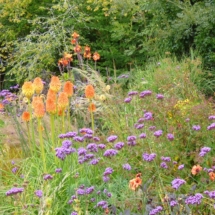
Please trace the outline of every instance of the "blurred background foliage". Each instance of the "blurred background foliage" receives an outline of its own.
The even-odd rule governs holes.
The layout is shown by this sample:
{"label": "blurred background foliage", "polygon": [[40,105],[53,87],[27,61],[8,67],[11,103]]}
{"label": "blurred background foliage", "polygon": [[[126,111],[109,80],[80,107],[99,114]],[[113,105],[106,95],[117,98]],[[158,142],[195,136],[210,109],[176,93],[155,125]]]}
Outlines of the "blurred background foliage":
{"label": "blurred background foliage", "polygon": [[72,46],[70,42],[73,31],[77,31],[80,35],[79,42],[81,46],[90,45],[92,50],[100,53],[101,59],[98,63],[99,70],[105,76],[108,70],[112,76],[115,69],[118,75],[129,71],[136,66],[144,66],[146,62],[151,61],[168,53],[174,54],[179,59],[185,55],[201,56],[204,69],[202,77],[202,88],[206,94],[210,95],[214,92],[215,86],[214,80],[215,74],[215,4],[214,0],[100,0],[47,0],[41,1],[33,0],[17,0],[12,2],[9,0],[0,0],[0,62],[1,82],[6,79],[6,83],[16,82],[20,83],[27,79],[31,79],[37,76],[49,75],[53,73],[58,74],[58,68],[57,63],[58,59],[62,57],[63,52],[72,52]]}

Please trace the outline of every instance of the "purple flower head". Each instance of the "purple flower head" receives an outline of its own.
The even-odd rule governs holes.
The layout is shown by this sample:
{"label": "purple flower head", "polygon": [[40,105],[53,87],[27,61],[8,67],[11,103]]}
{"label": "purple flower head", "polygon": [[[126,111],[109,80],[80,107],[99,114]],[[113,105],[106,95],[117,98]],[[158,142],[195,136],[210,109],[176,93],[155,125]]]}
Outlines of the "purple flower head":
{"label": "purple flower head", "polygon": [[87,151],[85,148],[81,147],[79,148],[78,149],[78,156],[85,155],[86,155]]}
{"label": "purple flower head", "polygon": [[123,169],[130,171],[131,170],[131,166],[127,163],[125,164],[123,164]]}
{"label": "purple flower head", "polygon": [[171,161],[171,158],[170,157],[166,157],[162,156],[161,159],[162,161],[169,162]]}
{"label": "purple flower head", "polygon": [[156,154],[154,153],[151,154],[145,153],[144,152],[142,156],[143,160],[150,162],[152,161],[156,158]]}
{"label": "purple flower head", "polygon": [[103,156],[107,157],[111,157],[116,155],[118,152],[117,150],[113,149],[109,149],[105,151],[103,155]]}
{"label": "purple flower head", "polygon": [[116,135],[112,135],[108,137],[107,140],[109,142],[114,142],[118,137]]}
{"label": "purple flower head", "polygon": [[95,202],[95,198],[91,198],[90,202],[91,200],[91,202]]}
{"label": "purple flower head", "polygon": [[141,133],[139,136],[140,139],[142,139],[146,138],[146,134],[145,133]]}
{"label": "purple flower head", "polygon": [[168,169],[168,167],[166,163],[165,162],[161,162],[160,167],[166,169]]}
{"label": "purple flower head", "polygon": [[149,90],[144,90],[146,91],[142,91],[139,96],[141,98],[145,98],[143,97],[148,96],[152,94],[153,93]]}
{"label": "purple flower head", "polygon": [[145,121],[146,120],[142,117],[138,119],[138,123],[141,123]]}
{"label": "purple flower head", "polygon": [[178,203],[178,202],[174,200],[170,201],[170,206],[173,207],[179,204]]}
{"label": "purple flower head", "polygon": [[90,139],[94,137],[93,136],[92,134],[86,134],[88,133],[84,134],[84,136],[82,136],[86,139]]}
{"label": "purple flower head", "polygon": [[55,148],[56,154],[55,154],[59,159],[64,160],[66,156],[65,149],[61,147],[57,148]]}
{"label": "purple flower head", "polygon": [[215,199],[215,189],[214,191],[210,191],[209,193],[209,191],[205,191],[204,194],[208,195],[211,199]]}
{"label": "purple flower head", "polygon": [[15,195],[19,193],[22,193],[24,190],[24,188],[19,188],[15,187],[13,188],[12,188],[6,192],[6,196],[10,196]]}
{"label": "purple flower head", "polygon": [[177,190],[178,190],[180,186],[186,183],[186,181],[182,179],[177,178],[175,179],[170,183],[172,184],[172,188],[176,189]]}
{"label": "purple flower head", "polygon": [[174,135],[170,133],[167,134],[167,139],[171,141],[175,140],[174,139]]}
{"label": "purple flower head", "polygon": [[72,144],[73,143],[69,140],[64,140],[62,143],[62,147],[65,148],[69,148]]}
{"label": "purple flower head", "polygon": [[136,140],[136,136],[132,135],[133,136],[128,136],[127,139],[128,142],[135,141]]}
{"label": "purple flower head", "polygon": [[72,138],[76,136],[77,136],[77,132],[69,132],[65,134],[65,137],[68,138]]}
{"label": "purple flower head", "polygon": [[94,154],[87,154],[83,157],[87,160],[85,161],[93,159],[95,156]]}
{"label": "purple flower head", "polygon": [[215,129],[215,123],[213,123],[207,127],[207,130],[210,130]]}
{"label": "purple flower head", "polygon": [[93,139],[95,142],[99,142],[100,140],[100,138],[98,137],[93,137]]}
{"label": "purple flower head", "polygon": [[98,148],[101,149],[105,149],[106,147],[106,145],[104,144],[98,144]]}
{"label": "purple flower head", "polygon": [[193,125],[192,128],[193,130],[197,131],[201,129],[201,126],[199,125]]}
{"label": "purple flower head", "polygon": [[113,197],[111,196],[113,195],[109,192],[105,195],[109,198]]}
{"label": "purple flower head", "polygon": [[72,138],[74,139],[73,140],[77,142],[83,142],[84,141],[84,137],[76,136]]}
{"label": "purple flower head", "polygon": [[97,207],[102,207],[104,209],[108,208],[108,204],[107,201],[102,201],[104,200],[101,201],[97,203]]}
{"label": "purple flower head", "polygon": [[94,186],[93,186],[86,188],[86,194],[91,194],[94,190]]}
{"label": "purple flower head", "polygon": [[155,215],[161,212],[163,209],[161,206],[157,206],[157,207],[149,212],[149,215]]}
{"label": "purple flower head", "polygon": [[136,127],[134,128],[138,129],[142,129],[144,126],[144,124],[138,124],[134,126]]}
{"label": "purple flower head", "polygon": [[103,175],[104,176],[105,176],[109,175],[113,173],[113,169],[111,167],[107,167],[104,172]]}
{"label": "purple flower head", "polygon": [[158,100],[162,100],[164,97],[165,96],[161,94],[157,94],[156,97]]}
{"label": "purple flower head", "polygon": [[126,143],[130,146],[135,146],[136,145],[136,141],[129,141]]}
{"label": "purple flower head", "polygon": [[150,126],[149,129],[150,131],[154,131],[156,128],[156,126]]}
{"label": "purple flower head", "polygon": [[37,190],[34,192],[37,197],[41,198],[43,195],[43,194],[42,190]]}
{"label": "purple flower head", "polygon": [[125,104],[126,103],[130,103],[132,99],[132,97],[128,97],[124,99]]}
{"label": "purple flower head", "polygon": [[91,152],[98,152],[98,148],[97,144],[93,143],[91,143],[87,145],[87,150],[89,150]]}
{"label": "purple flower head", "polygon": [[111,179],[107,176],[103,176],[103,180],[105,183],[109,181]]}
{"label": "purple flower head", "polygon": [[123,142],[119,142],[115,144],[114,147],[115,149],[119,150],[123,148],[124,144]]}
{"label": "purple flower head", "polygon": [[151,112],[148,112],[144,113],[144,118],[145,120],[149,120],[153,119],[153,114]]}
{"label": "purple flower head", "polygon": [[61,139],[66,138],[66,135],[65,134],[61,134],[57,137]]}
{"label": "purple flower head", "polygon": [[203,197],[203,195],[199,193],[196,194],[192,196],[192,195],[186,198],[185,203],[186,204],[188,204],[197,205],[195,204],[199,205],[200,204]]}
{"label": "purple flower head", "polygon": [[75,200],[71,199],[68,201],[68,204],[72,204],[74,201]]}
{"label": "purple flower head", "polygon": [[178,166],[178,170],[182,170],[184,168],[184,164],[182,164]]}
{"label": "purple flower head", "polygon": [[94,133],[93,130],[92,130],[89,128],[83,128],[78,131],[81,133],[91,134],[92,135]]}
{"label": "purple flower head", "polygon": [[15,174],[17,172],[18,168],[17,167],[13,167],[15,168],[12,168],[12,172]]}
{"label": "purple flower head", "polygon": [[138,95],[136,94],[138,94],[138,91],[130,91],[129,93],[128,91],[128,96]]}
{"label": "purple flower head", "polygon": [[154,136],[158,138],[159,137],[162,135],[163,131],[162,130],[158,130],[154,132]]}
{"label": "purple flower head", "polygon": [[91,165],[95,165],[98,164],[98,163],[100,159],[99,158],[95,158],[91,160],[90,163]]}
{"label": "purple flower head", "polygon": [[185,121],[188,122],[191,120],[188,118],[186,118]]}
{"label": "purple flower head", "polygon": [[199,156],[204,157],[207,153],[211,151],[211,148],[209,147],[204,147],[202,148],[201,149],[199,155]]}
{"label": "purple flower head", "polygon": [[69,215],[78,215],[78,212],[74,211]]}
{"label": "purple flower head", "polygon": [[45,174],[43,177],[44,180],[49,180],[53,179],[53,176],[49,174]]}
{"label": "purple flower head", "polygon": [[81,188],[79,188],[79,190],[78,188],[76,192],[77,194],[78,195],[85,195],[86,194],[85,189]]}
{"label": "purple flower head", "polygon": [[215,119],[215,115],[212,115],[207,118],[210,120],[214,120]]}
{"label": "purple flower head", "polygon": [[57,173],[61,173],[62,171],[62,169],[60,168],[58,168],[54,171]]}
{"label": "purple flower head", "polygon": [[174,166],[176,163],[177,165],[177,161],[173,161]]}

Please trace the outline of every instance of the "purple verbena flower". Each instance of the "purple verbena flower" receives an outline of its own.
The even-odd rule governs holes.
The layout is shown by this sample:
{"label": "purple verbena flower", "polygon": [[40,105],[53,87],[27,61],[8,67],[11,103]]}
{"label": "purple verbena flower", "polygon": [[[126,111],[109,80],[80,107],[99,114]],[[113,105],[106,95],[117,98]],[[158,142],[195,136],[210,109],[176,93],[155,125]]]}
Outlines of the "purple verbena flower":
{"label": "purple verbena flower", "polygon": [[136,140],[136,136],[132,135],[133,136],[128,136],[127,139],[128,142],[135,141]]}
{"label": "purple verbena flower", "polygon": [[115,149],[119,150],[123,148],[124,144],[123,142],[119,142],[115,144],[114,147]]}
{"label": "purple verbena flower", "polygon": [[44,180],[49,180],[53,179],[53,176],[49,174],[45,174],[43,177]]}
{"label": "purple verbena flower", "polygon": [[76,136],[77,136],[77,132],[69,132],[65,134],[65,137],[68,138],[72,138]]}
{"label": "purple verbena flower", "polygon": [[200,204],[203,197],[203,195],[199,193],[198,193],[194,195],[192,195],[190,196],[185,199],[185,204],[190,204],[195,205],[195,204],[199,205]]}
{"label": "purple verbena flower", "polygon": [[170,183],[172,184],[172,188],[176,189],[177,190],[178,190],[180,186],[186,183],[186,181],[182,179],[177,178],[175,179]]}
{"label": "purple verbena flower", "polygon": [[163,209],[161,206],[157,206],[157,207],[149,212],[149,215],[155,215],[161,212]]}
{"label": "purple verbena flower", "polygon": [[103,181],[105,182],[107,182],[111,179],[107,176],[103,176]]}
{"label": "purple verbena flower", "polygon": [[107,140],[109,142],[114,142],[118,137],[116,135],[112,135],[108,137]]}
{"label": "purple verbena flower", "polygon": [[156,126],[150,126],[149,129],[151,131],[155,130],[156,128]]}
{"label": "purple verbena flower", "polygon": [[144,90],[146,91],[142,91],[139,96],[141,98],[145,98],[143,97],[148,96],[152,94],[153,93],[149,90]]}
{"label": "purple verbena flower", "polygon": [[106,147],[106,145],[104,144],[98,144],[98,148],[101,149],[105,149]]}
{"label": "purple verbena flower", "polygon": [[162,135],[163,131],[162,130],[158,130],[154,132],[154,136],[158,138],[159,137]]}
{"label": "purple verbena flower", "polygon": [[138,124],[134,126],[136,127],[134,128],[138,129],[142,129],[144,126],[144,124]]}
{"label": "purple verbena flower", "polygon": [[113,169],[111,167],[107,167],[104,172],[103,175],[104,176],[105,176],[109,175],[113,173]]}
{"label": "purple verbena flower", "polygon": [[85,155],[86,155],[87,151],[85,148],[81,147],[79,148],[78,149],[78,156]]}
{"label": "purple verbena flower", "polygon": [[169,162],[171,161],[171,158],[170,157],[166,157],[162,156],[161,159],[162,161]]}
{"label": "purple verbena flower", "polygon": [[201,149],[199,155],[199,156],[204,157],[207,153],[211,151],[211,148],[209,147],[204,147],[202,148]]}
{"label": "purple verbena flower", "polygon": [[98,148],[97,144],[93,143],[91,143],[87,145],[87,150],[89,150],[91,152],[98,152]]}
{"label": "purple verbena flower", "polygon": [[76,136],[72,138],[74,139],[73,140],[77,142],[83,142],[84,141],[84,137]]}
{"label": "purple verbena flower", "polygon": [[103,155],[103,156],[107,157],[111,157],[116,155],[118,152],[117,150],[113,149],[109,149],[105,151]]}
{"label": "purple verbena flower", "polygon": [[170,201],[170,206],[173,207],[179,204],[178,203],[178,202],[174,200]]}
{"label": "purple verbena flower", "polygon": [[57,137],[61,139],[66,138],[66,135],[65,134],[61,134]]}
{"label": "purple verbena flower", "polygon": [[96,142],[99,142],[100,140],[100,138],[95,136],[94,138],[93,136],[93,140]]}
{"label": "purple verbena flower", "polygon": [[74,211],[69,215],[78,215],[78,212]]}
{"label": "purple verbena flower", "polygon": [[91,165],[95,165],[98,164],[98,163],[100,159],[99,158],[95,158],[91,160],[90,163]]}
{"label": "purple verbena flower", "polygon": [[146,153],[143,153],[142,156],[143,160],[150,162],[152,161],[156,158],[156,154],[154,153],[150,154]]}
{"label": "purple verbena flower", "polygon": [[212,115],[207,118],[210,120],[214,120],[215,119],[215,115]]}
{"label": "purple verbena flower", "polygon": [[142,139],[146,138],[146,134],[145,133],[141,133],[139,136],[140,139]]}
{"label": "purple verbena flower", "polygon": [[174,135],[170,133],[167,134],[167,139],[171,141],[175,140],[174,139]]}
{"label": "purple verbena flower", "polygon": [[167,162],[161,162],[160,167],[166,169],[168,169],[168,167],[166,163]]}
{"label": "purple verbena flower", "polygon": [[93,186],[86,188],[86,194],[91,194],[94,190],[94,186]]}
{"label": "purple verbena flower", "polygon": [[125,164],[123,164],[123,169],[130,171],[131,170],[131,166],[127,163]]}
{"label": "purple verbena flower", "polygon": [[136,94],[138,94],[138,91],[130,91],[129,93],[128,91],[128,96],[138,95]]}
{"label": "purple verbena flower", "polygon": [[18,168],[17,167],[13,167],[15,168],[12,168],[12,172],[15,174],[17,172]]}
{"label": "purple verbena flower", "polygon": [[65,148],[69,148],[72,144],[73,143],[69,140],[64,140],[62,143],[62,147]]}
{"label": "purple verbena flower", "polygon": [[138,119],[138,123],[141,123],[145,121],[146,120],[142,117]]}
{"label": "purple verbena flower", "polygon": [[58,168],[54,171],[57,173],[61,173],[62,171],[62,169],[60,168]]}
{"label": "purple verbena flower", "polygon": [[41,198],[43,195],[43,194],[42,190],[37,190],[34,192],[37,197]]}
{"label": "purple verbena flower", "polygon": [[97,207],[102,207],[104,209],[108,208],[108,204],[107,201],[102,201],[104,200],[101,201],[97,203]]}
{"label": "purple verbena flower", "polygon": [[181,170],[184,168],[184,164],[182,164],[178,166],[178,169]]}
{"label": "purple verbena flower", "polygon": [[17,195],[15,194],[22,193],[24,190],[24,188],[20,188],[14,187],[12,188],[6,192],[6,196]]}
{"label": "purple verbena flower", "polygon": [[124,99],[125,104],[126,103],[130,103],[132,99],[132,97],[128,97]]}
{"label": "purple verbena flower", "polygon": [[66,156],[65,149],[61,147],[57,148],[55,148],[56,154],[55,154],[59,159],[64,160]]}
{"label": "purple verbena flower", "polygon": [[165,96],[161,94],[157,94],[156,97],[158,100],[162,100],[164,97]]}
{"label": "purple verbena flower", "polygon": [[199,125],[193,125],[192,128],[193,130],[197,131],[201,129],[201,126]]}
{"label": "purple verbena flower", "polygon": [[213,191],[205,191],[204,194],[208,195],[210,198],[215,199],[215,190]]}
{"label": "purple verbena flower", "polygon": [[153,119],[153,114],[151,112],[148,112],[144,113],[144,118],[145,120],[149,120]]}
{"label": "purple verbena flower", "polygon": [[85,189],[81,188],[79,188],[79,190],[78,188],[76,192],[77,194],[78,195],[85,195],[86,194]]}

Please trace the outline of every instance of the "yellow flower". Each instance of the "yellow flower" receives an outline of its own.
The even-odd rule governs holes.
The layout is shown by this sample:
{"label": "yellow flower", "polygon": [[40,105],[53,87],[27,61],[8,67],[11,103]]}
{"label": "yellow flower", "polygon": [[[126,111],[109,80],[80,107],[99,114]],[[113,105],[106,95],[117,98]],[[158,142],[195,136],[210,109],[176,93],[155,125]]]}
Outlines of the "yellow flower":
{"label": "yellow flower", "polygon": [[99,99],[102,101],[106,100],[106,96],[104,95],[100,95]]}
{"label": "yellow flower", "polygon": [[31,98],[34,93],[34,87],[32,82],[25,82],[22,87],[22,91],[23,95],[27,97],[29,100]]}
{"label": "yellow flower", "polygon": [[61,87],[61,83],[58,77],[56,76],[52,76],[50,84],[50,89],[55,92],[58,92],[59,91]]}
{"label": "yellow flower", "polygon": [[34,79],[33,84],[34,89],[36,93],[36,94],[40,94],[42,92],[44,85],[41,78],[38,77]]}
{"label": "yellow flower", "polygon": [[105,91],[109,91],[110,89],[110,85],[107,85],[105,89],[107,90]]}

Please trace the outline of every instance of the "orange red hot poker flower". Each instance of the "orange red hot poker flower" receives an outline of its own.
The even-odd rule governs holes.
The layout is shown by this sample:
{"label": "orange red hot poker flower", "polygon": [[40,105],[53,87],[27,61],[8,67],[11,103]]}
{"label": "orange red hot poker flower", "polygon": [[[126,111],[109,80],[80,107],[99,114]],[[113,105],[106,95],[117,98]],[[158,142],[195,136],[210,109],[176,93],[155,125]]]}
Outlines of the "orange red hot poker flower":
{"label": "orange red hot poker flower", "polygon": [[42,92],[44,85],[41,78],[38,77],[34,79],[33,84],[34,89],[36,93],[36,94],[40,94]]}
{"label": "orange red hot poker flower", "polygon": [[24,111],[22,115],[22,120],[26,122],[29,122],[30,120],[30,113],[28,111]]}
{"label": "orange red hot poker flower", "polygon": [[66,82],[65,82],[63,90],[63,92],[67,93],[68,97],[71,97],[73,94],[73,89],[74,85],[69,81],[68,81]]}
{"label": "orange red hot poker flower", "polygon": [[91,99],[94,97],[95,93],[94,87],[91,85],[87,85],[85,89],[85,94],[86,98]]}
{"label": "orange red hot poker flower", "polygon": [[55,92],[58,92],[61,88],[61,84],[60,79],[56,76],[52,76],[50,84],[50,89]]}
{"label": "orange red hot poker flower", "polygon": [[34,87],[32,82],[25,82],[22,87],[22,91],[23,95],[27,97],[29,99],[33,96],[34,92]]}

